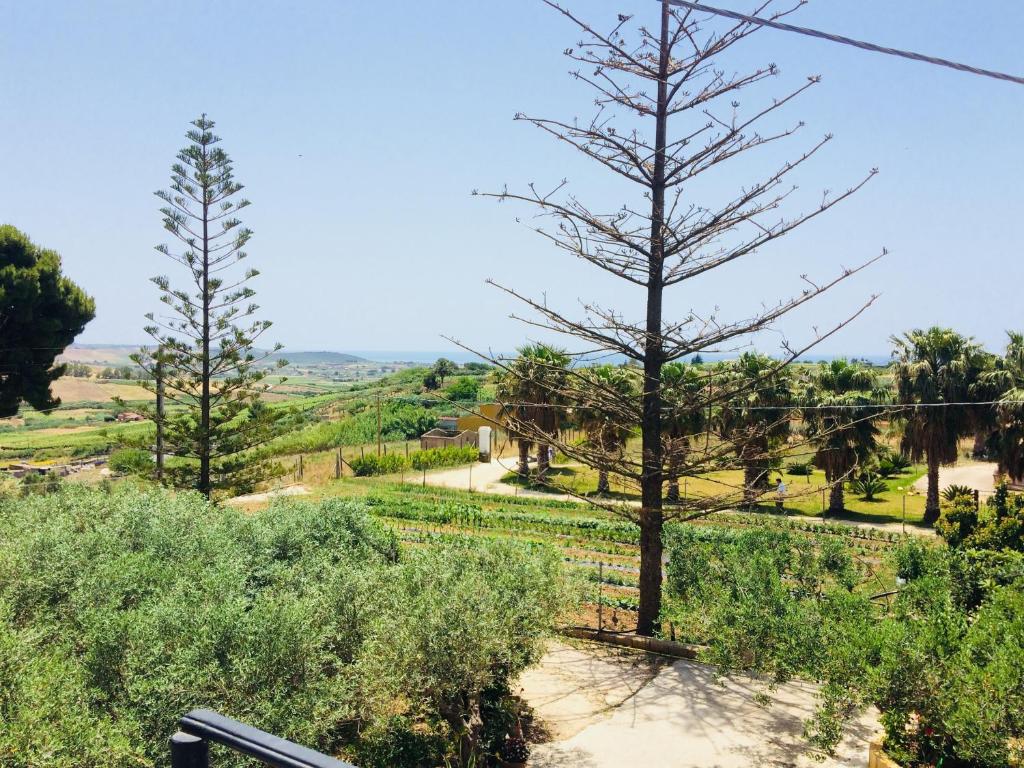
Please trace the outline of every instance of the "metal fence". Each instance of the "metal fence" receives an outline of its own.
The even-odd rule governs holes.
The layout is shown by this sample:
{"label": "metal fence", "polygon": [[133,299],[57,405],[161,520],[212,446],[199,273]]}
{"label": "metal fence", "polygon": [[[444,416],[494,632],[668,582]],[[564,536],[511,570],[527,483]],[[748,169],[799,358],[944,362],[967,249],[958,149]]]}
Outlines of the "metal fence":
{"label": "metal fence", "polygon": [[171,768],[210,768],[209,747],[210,742],[219,744],[274,768],[354,768],[352,765],[273,735],[209,710],[199,709],[191,711],[179,721],[179,731],[170,738]]}

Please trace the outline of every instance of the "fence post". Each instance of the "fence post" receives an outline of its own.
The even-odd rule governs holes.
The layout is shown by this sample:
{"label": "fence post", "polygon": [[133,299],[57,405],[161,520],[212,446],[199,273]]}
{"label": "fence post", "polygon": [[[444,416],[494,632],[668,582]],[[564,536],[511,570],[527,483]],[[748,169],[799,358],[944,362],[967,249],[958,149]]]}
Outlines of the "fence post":
{"label": "fence post", "polygon": [[335,479],[341,479],[342,475],[342,466],[341,449],[339,448],[336,455],[335,470]]}
{"label": "fence post", "polygon": [[208,744],[204,739],[179,731],[174,734],[170,739],[171,768],[209,768],[209,753]]}
{"label": "fence post", "polygon": [[298,476],[299,480],[302,480],[304,475],[304,470],[303,455],[301,454],[299,455],[298,472]]}

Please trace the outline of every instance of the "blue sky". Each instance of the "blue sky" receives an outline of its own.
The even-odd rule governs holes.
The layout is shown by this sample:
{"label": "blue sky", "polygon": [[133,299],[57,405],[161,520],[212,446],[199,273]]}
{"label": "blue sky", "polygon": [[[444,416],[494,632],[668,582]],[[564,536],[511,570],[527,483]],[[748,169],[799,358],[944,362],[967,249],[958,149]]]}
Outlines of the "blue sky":
{"label": "blue sky", "polygon": [[[562,51],[580,35],[537,0],[226,2],[0,1],[0,217],[63,255],[66,272],[95,296],[99,312],[81,342],[142,342],[143,314],[158,307],[149,276],[173,271],[152,248],[164,240],[155,191],[163,186],[189,120],[204,110],[213,117],[252,203],[244,220],[256,232],[249,249],[263,314],[274,321],[273,337],[293,349],[444,349],[443,333],[478,348],[508,349],[537,334],[507,316],[519,307],[483,282],[490,277],[572,311],[578,300],[593,300],[639,317],[642,294],[558,252],[515,220],[530,211],[469,196],[471,190],[553,185],[565,176],[584,200],[622,200],[622,188],[604,172],[511,117],[518,111],[557,118],[589,117],[593,96],[568,76]],[[889,334],[912,327],[946,323],[998,348],[1006,328],[1024,328],[1018,300],[1024,270],[1017,227],[1022,203],[1024,88],[776,32],[763,30],[726,64],[778,63],[777,93],[816,73],[824,80],[785,113],[808,124],[803,135],[767,157],[775,165],[828,131],[836,138],[801,176],[796,211],[814,204],[823,188],[843,189],[874,166],[882,171],[861,193],[788,239],[668,298],[670,314],[720,307],[725,317],[741,316],[801,285],[799,274],[823,278],[889,248],[889,257],[782,323],[781,331],[797,342],[847,316],[872,292],[883,292],[875,307],[819,349],[826,354],[885,354]],[[1020,74],[1024,67],[1016,34],[1024,25],[1024,3],[990,0],[966,6],[954,0],[814,0],[794,17],[795,23]],[[596,23],[609,22],[620,11],[656,19],[653,0],[566,0]],[[758,164],[733,166],[714,182],[720,192],[750,182]],[[764,351],[776,351],[778,335],[756,340]],[[725,7],[749,11],[751,1],[718,0]]]}

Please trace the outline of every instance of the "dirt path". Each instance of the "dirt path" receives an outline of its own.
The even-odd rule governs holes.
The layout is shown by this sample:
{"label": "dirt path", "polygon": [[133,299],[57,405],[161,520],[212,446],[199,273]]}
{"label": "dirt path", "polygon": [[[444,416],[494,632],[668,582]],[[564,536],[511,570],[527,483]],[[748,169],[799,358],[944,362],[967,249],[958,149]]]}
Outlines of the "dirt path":
{"label": "dirt path", "polygon": [[301,484],[295,484],[264,492],[235,497],[227,500],[223,503],[235,505],[244,505],[248,504],[266,502],[273,498],[279,497],[307,495],[311,493],[307,487]]}
{"label": "dirt path", "polygon": [[[520,488],[500,481],[504,476],[516,470],[517,460],[511,457],[495,457],[488,463],[477,463],[451,469],[427,472],[425,476],[426,484],[432,486],[473,491],[498,495],[525,496],[549,500],[573,500],[569,495],[549,493]],[[422,484],[423,476],[414,473],[406,476],[406,482],[414,484]]]}
{"label": "dirt path", "polygon": [[751,766],[787,766],[795,768],[862,768],[867,762],[868,742],[879,730],[874,713],[867,714],[849,726],[835,758],[816,762],[801,735],[804,720],[814,711],[813,686],[787,683],[769,694],[772,704],[762,708],[755,698],[765,687],[747,677],[716,683],[712,668],[687,661],[660,663],[643,654],[592,644],[571,645],[556,641],[537,667],[526,672],[520,680],[521,694],[532,707],[551,741],[534,746],[530,763],[540,768],[619,768],[632,765],[655,765],[665,768],[744,768]]}
{"label": "dirt path", "polygon": [[[974,490],[978,490],[981,496],[991,495],[995,489],[994,475],[997,465],[990,462],[976,462],[974,463],[960,464],[948,467],[940,467],[939,474],[939,488],[943,489],[950,485],[964,485]],[[927,475],[915,481],[914,488],[922,493],[927,493]]]}

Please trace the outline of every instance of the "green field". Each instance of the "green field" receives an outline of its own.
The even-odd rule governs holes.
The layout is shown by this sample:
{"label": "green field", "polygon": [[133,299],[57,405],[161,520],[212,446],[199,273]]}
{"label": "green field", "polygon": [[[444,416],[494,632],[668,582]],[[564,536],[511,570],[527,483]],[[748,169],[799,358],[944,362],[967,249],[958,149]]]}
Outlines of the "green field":
{"label": "green field", "polygon": [[[372,514],[395,529],[405,543],[418,546],[454,537],[504,538],[557,546],[568,563],[590,584],[587,603],[578,620],[594,624],[598,603],[606,608],[605,619],[621,628],[630,628],[638,601],[639,549],[639,527],[623,517],[585,503],[533,497],[494,495],[397,482],[391,479],[349,478],[327,480],[313,488],[313,498],[366,498]],[[828,536],[844,543],[863,571],[863,589],[875,593],[892,589],[894,576],[890,571],[884,555],[903,536],[893,531],[809,521],[799,517],[722,512],[683,525],[707,529],[744,529],[754,527],[768,527],[811,537]]]}

